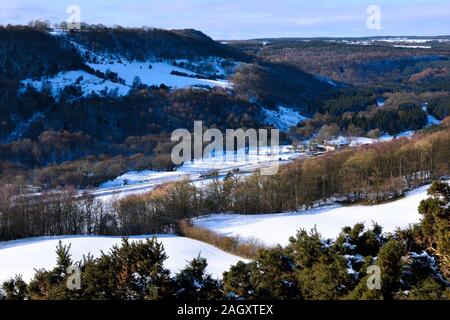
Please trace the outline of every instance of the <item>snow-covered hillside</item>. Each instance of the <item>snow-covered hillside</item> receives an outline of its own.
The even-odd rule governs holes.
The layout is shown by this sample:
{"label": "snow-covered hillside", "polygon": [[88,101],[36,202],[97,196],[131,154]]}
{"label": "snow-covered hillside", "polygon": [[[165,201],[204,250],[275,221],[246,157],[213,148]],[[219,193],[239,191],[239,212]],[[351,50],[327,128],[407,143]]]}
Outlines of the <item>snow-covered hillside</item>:
{"label": "snow-covered hillside", "polygon": [[[18,274],[22,275],[25,281],[29,281],[35,273],[34,269],[44,268],[49,269],[54,267],[56,263],[56,256],[55,249],[60,239],[64,245],[71,244],[71,252],[73,261],[78,261],[82,259],[83,255],[90,253],[96,258],[100,255],[101,251],[108,252],[113,246],[121,243],[121,237],[113,237],[76,236],[72,237],[45,237],[5,242],[0,242],[0,283]],[[191,239],[169,235],[157,235],[158,241],[162,242],[169,258],[166,260],[165,265],[174,274],[185,267],[187,262],[200,255],[208,260],[208,264],[207,271],[217,278],[221,277],[223,272],[228,270],[230,266],[243,259],[232,255],[218,249],[210,245]],[[144,240],[153,236],[143,236],[129,237],[133,241]]]}
{"label": "snow-covered hillside", "polygon": [[427,116],[427,125],[429,126],[434,125],[438,125],[442,122],[441,121],[437,119],[433,116],[429,114]]}
{"label": "snow-covered hillside", "polygon": [[[119,77],[125,80],[126,85],[131,86],[136,76],[139,77],[142,83],[151,86],[153,85],[158,86],[162,84],[171,87],[182,88],[192,86],[202,86],[215,87],[213,86],[229,87],[230,83],[226,80],[219,80],[199,79],[194,77],[198,75],[186,69],[180,68],[172,65],[167,62],[129,62],[125,61],[120,63],[116,61],[108,64],[95,64],[89,63],[88,65],[95,70],[98,70],[103,73],[109,72],[113,72],[117,73]],[[188,75],[189,76],[174,75],[170,73],[177,72]]]}
{"label": "snow-covered hillside", "polygon": [[428,185],[407,193],[405,198],[389,203],[372,206],[357,205],[353,206],[344,206],[336,205],[320,207],[302,212],[262,215],[244,215],[226,214],[214,215],[196,220],[195,224],[222,234],[231,235],[239,235],[244,238],[255,238],[268,245],[287,244],[290,236],[294,236],[299,229],[311,230],[315,226],[324,238],[333,238],[338,236],[343,226],[352,226],[362,221],[368,228],[375,222],[381,225],[385,232],[393,232],[397,227],[404,228],[410,224],[419,222],[421,217],[417,210],[421,201],[427,197]]}
{"label": "snow-covered hillside", "polygon": [[272,125],[279,129],[279,130],[284,132],[289,131],[290,128],[307,119],[307,118],[303,116],[298,112],[291,108],[280,106],[279,105],[278,110],[271,110],[263,108],[262,110],[264,114],[267,124]]}
{"label": "snow-covered hillside", "polygon": [[[76,85],[81,87],[84,96],[94,93],[98,94],[103,92],[108,93],[113,92],[119,96],[126,95],[130,90],[136,79],[139,79],[140,83],[149,86],[157,86],[164,85],[173,88],[200,87],[211,87],[219,86],[225,88],[231,88],[231,83],[227,80],[222,80],[206,79],[205,75],[188,70],[188,66],[199,69],[207,69],[211,71],[208,74],[226,77],[228,73],[221,65],[223,59],[216,57],[208,57],[203,60],[195,62],[184,59],[180,59],[175,61],[166,61],[157,57],[149,57],[148,61],[128,61],[122,58],[98,54],[85,48],[77,43],[72,43],[85,60],[86,65],[94,70],[95,74],[89,73],[83,70],[77,70],[61,72],[54,76],[40,79],[26,79],[21,82],[25,85],[30,85],[40,90],[49,85],[52,87],[52,94],[57,96],[61,90],[70,85]],[[113,73],[116,79],[104,80],[99,74],[107,75]],[[176,65],[186,66],[185,69]],[[237,62],[229,64],[236,66]]]}
{"label": "snow-covered hillside", "polygon": [[103,92],[107,93],[116,92],[119,97],[125,95],[130,91],[130,86],[125,85],[100,78],[84,71],[79,70],[77,71],[73,71],[61,72],[54,76],[37,80],[27,79],[21,82],[25,85],[30,85],[39,90],[43,90],[45,87],[50,86],[53,95],[56,96],[66,87],[73,85],[79,86],[85,96],[89,95],[93,93],[99,94]]}
{"label": "snow-covered hillside", "polygon": [[[166,62],[151,63],[137,62],[116,62],[108,64],[89,64],[93,69],[104,73],[108,73],[112,72],[117,73],[118,77],[126,81],[124,83],[114,82],[106,80],[81,70],[64,72],[61,72],[54,76],[37,80],[27,79],[21,82],[25,85],[30,85],[41,91],[46,86],[50,85],[52,89],[52,94],[56,96],[64,88],[71,85],[76,85],[81,87],[82,91],[85,96],[94,93],[98,94],[103,91],[107,93],[114,92],[119,96],[127,95],[135,79],[139,78],[142,84],[150,86],[157,86],[164,85],[174,88],[197,87],[211,87],[218,86],[228,88],[232,85],[226,80],[212,80],[195,78],[196,74],[184,69],[173,66]],[[181,74],[186,74],[191,76],[184,76],[171,74],[175,71]],[[151,64],[152,68],[148,68]]]}

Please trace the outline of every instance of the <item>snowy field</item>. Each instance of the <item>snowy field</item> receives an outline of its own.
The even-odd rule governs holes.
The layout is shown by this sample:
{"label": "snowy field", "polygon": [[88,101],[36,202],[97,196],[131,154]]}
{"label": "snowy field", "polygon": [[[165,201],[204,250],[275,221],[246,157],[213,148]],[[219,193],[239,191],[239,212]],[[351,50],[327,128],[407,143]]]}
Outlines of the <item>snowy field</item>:
{"label": "snowy field", "polygon": [[362,145],[366,145],[378,143],[383,142],[388,142],[400,138],[411,138],[415,133],[415,131],[405,131],[394,136],[387,134],[382,135],[378,138],[374,139],[375,138],[361,137],[348,137],[340,136],[332,140],[327,141],[327,144],[334,145],[339,146],[337,145],[344,146],[357,147]]}
{"label": "snowy field", "polygon": [[[170,87],[181,88],[193,86],[205,86],[212,87],[217,86],[226,87],[230,87],[230,83],[226,80],[218,80],[200,79],[182,76],[172,75],[171,72],[174,71],[180,72],[194,77],[196,74],[188,70],[177,67],[165,62],[125,62],[121,63],[115,62],[108,64],[94,64],[90,63],[89,66],[96,70],[103,72],[109,71],[117,73],[120,78],[124,79],[127,85],[131,86],[135,77],[139,77],[142,83],[150,86],[154,85],[157,86],[164,84]],[[149,69],[149,65],[151,65],[152,69]]]}
{"label": "snowy field", "polygon": [[245,176],[249,173],[268,167],[272,164],[284,164],[296,159],[308,157],[308,155],[291,149],[291,146],[281,146],[270,151],[270,147],[260,148],[259,154],[256,150],[252,149],[246,154],[243,150],[235,154],[230,152],[192,161],[184,164],[175,171],[162,172],[147,170],[139,172],[135,171],[129,172],[112,180],[105,182],[101,186],[89,193],[94,195],[100,200],[107,201],[115,197],[121,197],[133,194],[139,194],[151,191],[156,187],[165,183],[187,180],[198,186],[203,185],[210,181],[205,175],[217,170],[219,177],[223,177],[227,173],[234,170],[239,169],[240,175]]}
{"label": "snowy field", "polygon": [[119,198],[131,195],[140,194],[151,191],[158,186],[167,183],[193,179],[194,177],[187,173],[175,171],[167,172],[161,172],[149,170],[145,170],[143,171],[130,171],[112,180],[105,182],[98,188],[90,192],[90,194],[103,201],[108,201],[114,198]]}
{"label": "snowy field", "polygon": [[[121,237],[106,237],[84,236],[71,237],[44,237],[4,242],[0,242],[0,283],[18,274],[22,275],[25,281],[29,281],[34,275],[34,269],[44,268],[48,269],[53,268],[56,264],[56,258],[55,249],[60,238],[65,245],[71,244],[71,252],[73,261],[78,261],[82,259],[83,255],[90,253],[95,257],[100,256],[101,251],[108,252],[115,245],[121,243]],[[208,263],[207,271],[217,278],[221,277],[223,272],[228,270],[230,266],[243,259],[220,250],[210,245],[191,239],[169,235],[159,235],[157,240],[163,243],[168,258],[165,263],[165,267],[171,270],[172,274],[177,272],[185,267],[188,262],[199,255],[207,259]],[[129,238],[134,241],[144,240],[150,236],[138,236]]]}
{"label": "snowy field", "polygon": [[247,215],[227,214],[213,215],[199,219],[194,222],[197,226],[203,227],[225,235],[239,235],[245,239],[255,238],[268,245],[286,245],[290,236],[294,236],[299,229],[310,230],[316,226],[318,230],[324,238],[336,238],[344,226],[353,226],[357,223],[365,223],[366,227],[371,227],[374,221],[381,225],[385,232],[392,232],[398,227],[403,228],[420,221],[421,215],[417,212],[420,201],[427,198],[427,190],[429,186],[425,186],[407,193],[405,197],[393,202],[372,206],[357,205],[353,206],[344,206],[336,205],[320,207],[302,212],[262,215]]}
{"label": "snowy field", "polygon": [[259,152],[257,149],[249,149],[247,154],[243,148],[236,153],[228,151],[223,153],[218,153],[214,156],[206,157],[202,159],[197,159],[191,162],[183,164],[183,166],[177,171],[191,173],[199,173],[204,174],[216,170],[220,172],[228,172],[235,169],[247,172],[252,172],[268,166],[272,163],[283,163],[306,155],[305,154],[292,149],[292,146],[287,145],[276,147],[263,147],[259,148]]}
{"label": "snowy field", "polygon": [[[74,42],[73,44],[81,54],[89,61],[87,65],[96,71],[100,71],[104,74],[111,73],[116,73],[118,77],[124,80],[124,84],[103,79],[87,72],[82,70],[77,70],[61,72],[51,77],[44,77],[38,80],[34,79],[26,79],[22,81],[23,86],[30,85],[39,90],[49,85],[52,87],[52,95],[57,96],[61,90],[68,86],[75,85],[80,86],[84,96],[105,92],[109,93],[112,92],[120,96],[126,95],[130,90],[136,77],[138,77],[141,83],[150,86],[156,86],[165,85],[172,88],[201,87],[211,87],[219,86],[225,88],[231,88],[231,83],[227,80],[218,80],[202,79],[198,78],[199,74],[173,65],[167,61],[132,61],[95,53]],[[226,76],[226,71],[219,65],[223,59],[215,57],[210,57],[202,61],[215,69],[217,74]],[[185,60],[176,60],[177,63],[181,62],[188,63],[191,61]],[[174,72],[179,74],[171,74]]]}

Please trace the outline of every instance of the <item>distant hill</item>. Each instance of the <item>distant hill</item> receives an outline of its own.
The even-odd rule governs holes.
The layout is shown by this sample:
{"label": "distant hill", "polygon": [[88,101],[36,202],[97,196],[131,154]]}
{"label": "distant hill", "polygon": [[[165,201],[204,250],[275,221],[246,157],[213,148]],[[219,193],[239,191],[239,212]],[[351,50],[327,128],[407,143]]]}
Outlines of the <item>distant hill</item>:
{"label": "distant hill", "polygon": [[263,39],[243,41],[228,41],[227,44],[266,61],[290,63],[309,73],[326,77],[335,81],[340,81],[359,86],[367,86],[389,82],[407,82],[411,76],[428,68],[442,68],[450,65],[450,36],[441,36],[439,37],[390,37],[356,38],[298,38],[276,39]]}
{"label": "distant hill", "polygon": [[[282,129],[281,140],[285,143],[330,135],[377,136],[386,132],[394,134],[407,130],[417,130],[428,124],[427,115],[441,120],[450,113],[448,101],[450,60],[449,56],[450,41],[431,40],[431,49],[397,48],[389,39],[363,44],[367,40],[331,39],[308,41],[284,39],[271,39],[221,43],[196,30],[166,30],[145,28],[135,29],[84,25],[82,31],[72,32],[43,25],[39,27],[9,26],[0,28],[0,180],[9,181],[21,172],[25,180],[40,185],[65,185],[92,186],[130,169],[172,169],[170,133],[177,128],[192,129],[193,121],[202,121],[208,128],[258,128],[274,125]],[[124,157],[114,170],[108,170],[115,157]],[[83,166],[97,166],[98,162],[103,165],[88,172]],[[48,166],[60,165],[52,171],[38,171]],[[379,100],[386,100],[384,108],[377,105]]]}
{"label": "distant hill", "polygon": [[333,83],[319,78],[300,69],[294,65],[287,63],[274,63],[262,61],[258,61],[258,63],[242,65],[237,71],[233,79],[233,83],[236,91],[250,99],[255,99],[269,106],[286,105],[310,114],[314,114],[318,104],[321,100],[330,96],[333,92],[337,85]]}
{"label": "distant hill", "polygon": [[93,30],[86,32],[78,32],[70,33],[70,39],[78,43],[83,45],[89,49],[99,53],[119,55],[130,60],[135,60],[144,61],[151,57],[159,57],[167,59],[181,59],[185,58],[190,59],[213,56],[240,61],[249,62],[253,60],[251,56],[239,50],[215,41],[201,32],[192,29],[176,30],[148,29],[149,30],[116,28],[117,29],[109,29]]}
{"label": "distant hill", "polygon": [[82,69],[84,63],[83,58],[77,50],[73,43],[79,44],[90,50],[100,54],[117,56],[129,60],[146,61],[151,58],[174,59],[201,59],[207,57],[216,57],[238,61],[252,62],[251,56],[238,50],[215,41],[199,31],[191,30],[170,30],[152,29],[148,30],[138,29],[96,29],[88,31],[52,34],[47,31],[29,27],[18,26],[12,27],[0,27],[0,78],[11,80],[15,79],[20,80],[27,78],[36,78],[53,75],[59,72]]}

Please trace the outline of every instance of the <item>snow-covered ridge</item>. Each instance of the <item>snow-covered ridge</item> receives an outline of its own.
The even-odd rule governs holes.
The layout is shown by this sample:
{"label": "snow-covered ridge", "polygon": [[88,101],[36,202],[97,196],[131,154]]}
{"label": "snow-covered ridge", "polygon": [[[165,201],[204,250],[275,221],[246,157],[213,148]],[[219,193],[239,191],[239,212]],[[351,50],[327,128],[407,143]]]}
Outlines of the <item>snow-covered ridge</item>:
{"label": "snow-covered ridge", "polygon": [[429,126],[433,125],[437,125],[441,124],[441,121],[437,119],[433,116],[429,114],[427,116],[427,125]]}
{"label": "snow-covered ridge", "polygon": [[415,45],[393,45],[393,47],[399,48],[416,49],[429,49],[433,48],[431,46]]}
{"label": "snow-covered ridge", "polygon": [[332,42],[341,43],[351,45],[371,45],[379,43],[389,44],[395,47],[401,48],[420,49],[429,49],[433,47],[425,44],[435,43],[445,43],[450,42],[450,39],[446,38],[419,38],[397,37],[389,38],[383,38],[361,39],[350,39],[352,40],[345,39],[337,40],[335,39],[327,41]]}
{"label": "snow-covered ridge", "polygon": [[427,115],[427,126],[438,125],[442,122],[441,121],[435,118],[433,115],[429,114],[428,109],[428,103],[425,103],[422,109]]}
{"label": "snow-covered ridge", "polygon": [[196,225],[224,235],[238,235],[245,239],[254,238],[268,245],[286,245],[290,237],[295,235],[299,229],[312,230],[315,226],[323,237],[333,239],[337,237],[343,227],[347,226],[351,227],[358,223],[364,223],[368,228],[375,222],[382,226],[385,232],[392,232],[399,228],[403,228],[420,221],[421,216],[418,212],[418,207],[421,201],[427,198],[428,185],[409,192],[404,198],[388,203],[371,206],[360,205],[350,206],[333,205],[320,207],[302,212],[281,213],[277,214],[257,215],[219,214],[195,220]]}
{"label": "snow-covered ridge", "polygon": [[[121,237],[91,236],[64,236],[62,237],[44,237],[19,240],[4,242],[0,242],[0,283],[16,275],[22,275],[25,281],[29,281],[34,275],[36,269],[44,268],[49,269],[53,268],[56,264],[56,256],[55,249],[60,239],[65,246],[71,244],[71,251],[73,262],[79,261],[90,252],[95,257],[99,257],[102,251],[106,253],[115,245],[120,245],[121,241]],[[228,270],[230,266],[245,260],[236,256],[232,255],[205,243],[187,238],[170,235],[157,235],[157,240],[162,243],[169,258],[165,263],[165,267],[169,269],[173,275],[185,267],[189,261],[200,256],[207,259],[208,264],[207,271],[212,274],[215,278],[221,278],[223,272]],[[148,238],[152,238],[153,235],[131,236],[130,241],[144,241]]]}

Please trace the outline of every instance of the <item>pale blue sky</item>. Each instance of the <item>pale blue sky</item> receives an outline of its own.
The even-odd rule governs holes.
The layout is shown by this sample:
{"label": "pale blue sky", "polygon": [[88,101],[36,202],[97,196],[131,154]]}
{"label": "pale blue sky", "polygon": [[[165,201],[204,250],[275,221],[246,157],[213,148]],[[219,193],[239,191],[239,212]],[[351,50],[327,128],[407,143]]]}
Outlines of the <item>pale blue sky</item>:
{"label": "pale blue sky", "polygon": [[[49,20],[53,22],[65,21],[68,16],[66,9],[68,5],[75,4],[80,7],[82,21],[109,25],[118,24],[125,26],[146,26],[170,29],[187,28],[194,28],[202,31],[216,39],[243,39],[269,37],[298,37],[345,36],[408,35],[450,35],[450,0],[444,0],[236,0],[94,0],[73,0],[69,1],[43,0],[0,0],[0,24],[24,24],[33,19]],[[378,5],[381,9],[381,30],[369,30],[366,25],[368,15],[365,11],[369,5]]]}

